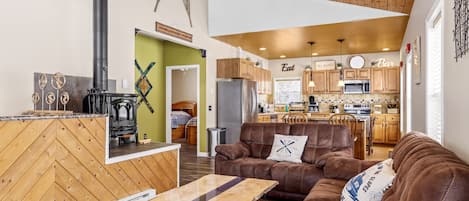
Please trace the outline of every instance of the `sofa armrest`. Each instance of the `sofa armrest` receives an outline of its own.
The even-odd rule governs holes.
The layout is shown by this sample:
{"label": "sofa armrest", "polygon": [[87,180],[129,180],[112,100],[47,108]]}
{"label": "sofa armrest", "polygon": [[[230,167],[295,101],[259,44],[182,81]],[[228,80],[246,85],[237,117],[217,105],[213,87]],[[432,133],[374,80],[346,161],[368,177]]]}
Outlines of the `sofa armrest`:
{"label": "sofa armrest", "polygon": [[323,168],[325,165],[328,158],[335,157],[352,158],[354,158],[353,157],[352,153],[348,150],[343,150],[345,151],[340,151],[330,152],[322,155],[317,158],[315,162],[315,166],[318,168]]}
{"label": "sofa armrest", "polygon": [[217,145],[215,149],[216,153],[220,155],[230,160],[233,160],[239,158],[247,157],[250,155],[250,151],[249,150],[244,144],[240,143],[235,143],[237,144],[225,144]]}
{"label": "sofa armrest", "polygon": [[325,177],[328,178],[348,180],[353,177],[372,166],[380,162],[381,161],[369,161],[361,160],[353,158],[335,157],[331,157],[327,159],[327,160],[325,165],[323,169]]}

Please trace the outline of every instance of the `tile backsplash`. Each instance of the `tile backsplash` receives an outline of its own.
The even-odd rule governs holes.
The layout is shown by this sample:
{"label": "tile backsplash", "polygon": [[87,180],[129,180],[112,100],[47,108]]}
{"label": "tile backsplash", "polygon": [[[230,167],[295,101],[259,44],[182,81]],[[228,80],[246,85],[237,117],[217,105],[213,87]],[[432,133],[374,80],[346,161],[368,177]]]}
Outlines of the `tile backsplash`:
{"label": "tile backsplash", "polygon": [[[399,104],[400,99],[399,94],[358,94],[354,95],[348,94],[347,95],[343,94],[317,94],[313,95],[317,103],[334,104],[338,105],[341,104],[378,104]],[[304,96],[304,101],[308,102],[308,96]]]}

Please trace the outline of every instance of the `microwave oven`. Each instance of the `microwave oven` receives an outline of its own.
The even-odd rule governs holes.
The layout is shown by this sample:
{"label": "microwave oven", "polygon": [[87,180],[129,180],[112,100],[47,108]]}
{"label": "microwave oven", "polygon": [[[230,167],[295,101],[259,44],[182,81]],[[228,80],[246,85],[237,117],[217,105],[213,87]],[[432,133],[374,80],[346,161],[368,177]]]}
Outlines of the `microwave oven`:
{"label": "microwave oven", "polygon": [[345,80],[344,83],[344,94],[369,94],[370,92],[370,81],[368,80]]}

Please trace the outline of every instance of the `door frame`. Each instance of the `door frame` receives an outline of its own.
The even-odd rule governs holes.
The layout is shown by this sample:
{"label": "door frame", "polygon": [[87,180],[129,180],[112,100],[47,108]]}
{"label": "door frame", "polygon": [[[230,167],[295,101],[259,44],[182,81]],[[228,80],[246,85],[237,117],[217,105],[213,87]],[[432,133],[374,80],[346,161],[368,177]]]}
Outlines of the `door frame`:
{"label": "door frame", "polygon": [[166,121],[165,125],[166,131],[166,143],[172,143],[171,121],[172,99],[172,74],[173,70],[194,69],[196,70],[197,78],[196,80],[197,84],[196,88],[197,92],[196,91],[197,97],[197,134],[197,156],[203,155],[200,150],[200,64],[195,64],[191,65],[165,66],[166,74],[166,113],[165,111]]}

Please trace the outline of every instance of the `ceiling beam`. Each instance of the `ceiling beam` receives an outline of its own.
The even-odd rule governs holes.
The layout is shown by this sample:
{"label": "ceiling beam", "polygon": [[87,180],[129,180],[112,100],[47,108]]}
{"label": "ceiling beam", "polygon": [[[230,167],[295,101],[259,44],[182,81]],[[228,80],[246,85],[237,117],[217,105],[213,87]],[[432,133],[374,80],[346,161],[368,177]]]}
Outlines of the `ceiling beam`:
{"label": "ceiling beam", "polygon": [[331,0],[333,1],[350,4],[366,7],[373,8],[390,11],[408,14],[411,12],[414,1],[415,0]]}

